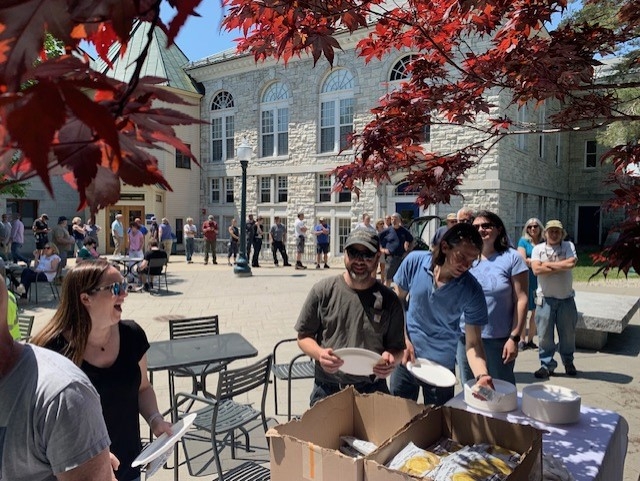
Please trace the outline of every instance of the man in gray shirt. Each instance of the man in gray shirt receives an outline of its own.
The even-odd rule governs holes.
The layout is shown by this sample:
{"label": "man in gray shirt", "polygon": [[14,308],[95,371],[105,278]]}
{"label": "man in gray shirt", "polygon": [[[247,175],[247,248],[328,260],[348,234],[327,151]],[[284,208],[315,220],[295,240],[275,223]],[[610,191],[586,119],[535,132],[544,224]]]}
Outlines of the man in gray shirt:
{"label": "man in gray shirt", "polygon": [[292,266],[289,263],[285,245],[286,243],[286,227],[283,225],[279,216],[275,216],[274,220],[275,222],[271,227],[269,233],[274,264],[277,268],[278,264],[277,252],[279,251],[282,257],[283,262],[283,266]]}
{"label": "man in gray shirt", "polygon": [[110,441],[102,415],[102,411],[98,395],[88,379],[72,362],[53,351],[14,341],[10,335],[7,320],[8,296],[5,283],[0,282],[0,479],[10,481],[115,481],[113,468],[119,463],[109,453]]}
{"label": "man in gray shirt", "polygon": [[[323,398],[339,391],[348,385],[353,385],[358,392],[369,393],[378,391],[388,393],[386,379],[401,360],[405,348],[404,331],[404,312],[397,295],[370,275],[377,270],[380,255],[378,235],[363,229],[354,229],[346,240],[344,260],[346,271],[339,275],[324,279],[313,286],[304,304],[295,327],[298,334],[298,344],[301,350],[316,360],[314,388],[311,395],[311,405]],[[341,348],[362,348],[380,355],[378,362],[373,367],[370,375],[349,374],[349,370],[340,356],[333,351]]]}

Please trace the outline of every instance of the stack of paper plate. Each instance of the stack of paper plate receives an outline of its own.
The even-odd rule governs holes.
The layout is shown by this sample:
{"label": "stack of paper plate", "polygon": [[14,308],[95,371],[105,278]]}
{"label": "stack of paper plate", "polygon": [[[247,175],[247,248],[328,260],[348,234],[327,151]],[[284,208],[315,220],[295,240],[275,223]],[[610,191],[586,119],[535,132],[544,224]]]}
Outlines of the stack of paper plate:
{"label": "stack of paper plate", "polygon": [[508,382],[497,379],[493,379],[493,383],[495,388],[496,394],[493,399],[489,400],[478,399],[473,394],[473,387],[476,383],[475,378],[465,383],[464,390],[464,399],[466,404],[474,408],[490,412],[509,412],[517,409],[517,390],[516,386]]}
{"label": "stack of paper plate", "polygon": [[531,385],[522,389],[522,411],[528,416],[539,421],[550,424],[566,424],[578,422],[580,415],[581,398],[578,393],[570,389],[554,385],[543,384],[539,385]]}

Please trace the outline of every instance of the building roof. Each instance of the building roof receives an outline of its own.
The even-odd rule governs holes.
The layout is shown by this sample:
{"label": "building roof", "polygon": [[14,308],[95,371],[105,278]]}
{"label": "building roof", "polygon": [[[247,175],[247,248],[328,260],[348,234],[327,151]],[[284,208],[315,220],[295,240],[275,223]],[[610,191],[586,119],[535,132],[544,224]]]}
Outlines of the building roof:
{"label": "building roof", "polygon": [[[167,48],[167,36],[161,28],[156,27],[153,32],[153,36],[146,59],[143,65],[140,77],[153,76],[168,79],[163,85],[197,94],[198,90],[195,83],[183,69],[190,61],[175,43]],[[120,57],[119,52],[121,44],[116,41],[109,49],[108,56],[113,65],[113,70],[101,59],[96,60],[94,69],[116,79],[127,82],[131,77],[135,69],[135,62],[145,47],[151,26],[149,22],[138,21],[134,24],[129,42],[124,56]]]}

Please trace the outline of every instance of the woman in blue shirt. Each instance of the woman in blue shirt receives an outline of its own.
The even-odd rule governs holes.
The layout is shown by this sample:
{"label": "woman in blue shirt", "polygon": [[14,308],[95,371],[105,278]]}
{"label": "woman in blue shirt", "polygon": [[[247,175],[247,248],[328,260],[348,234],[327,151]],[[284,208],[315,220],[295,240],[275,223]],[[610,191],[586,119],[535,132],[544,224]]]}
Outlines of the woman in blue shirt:
{"label": "woman in blue shirt", "polygon": [[536,310],[535,298],[538,285],[537,278],[531,267],[531,257],[533,249],[536,245],[544,241],[543,230],[543,224],[541,220],[537,218],[531,218],[526,222],[522,232],[522,236],[518,242],[517,249],[520,254],[523,258],[529,270],[528,309],[530,312],[528,324],[528,329],[522,333],[523,337],[519,346],[520,350],[531,349],[537,349],[538,347],[533,340],[536,334],[535,312]]}
{"label": "woman in blue shirt", "polygon": [[471,224],[461,223],[454,226],[446,232],[433,252],[419,251],[411,252],[403,261],[393,279],[396,286],[396,292],[402,301],[408,300],[406,319],[406,349],[401,363],[391,375],[390,388],[392,394],[416,401],[421,387],[425,404],[442,405],[454,396],[454,387],[436,387],[418,380],[404,367],[408,361],[414,362],[416,358],[424,358],[442,365],[454,372],[455,367],[456,349],[460,333],[459,323],[463,313],[465,317],[466,348],[471,367],[479,385],[493,387],[488,371],[480,335],[482,326],[487,323],[487,306],[482,290],[476,279],[467,271],[478,258],[483,243],[477,230]]}
{"label": "woman in blue shirt", "polygon": [[[528,268],[517,251],[509,246],[509,241],[504,224],[497,214],[485,210],[477,213],[472,226],[477,229],[482,239],[481,259],[471,267],[470,272],[478,281],[482,287],[487,305],[489,323],[482,328],[482,341],[486,355],[489,374],[493,377],[515,384],[514,367],[518,351],[519,335],[524,326],[527,310]],[[460,370],[460,377],[463,384],[473,377],[464,347],[465,340],[464,329],[459,342],[457,359]]]}

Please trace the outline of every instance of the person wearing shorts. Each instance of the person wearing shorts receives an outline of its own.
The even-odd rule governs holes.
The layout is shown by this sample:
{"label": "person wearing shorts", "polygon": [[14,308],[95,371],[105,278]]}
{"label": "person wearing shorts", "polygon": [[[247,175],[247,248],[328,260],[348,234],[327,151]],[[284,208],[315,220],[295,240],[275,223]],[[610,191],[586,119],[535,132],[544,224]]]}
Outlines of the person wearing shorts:
{"label": "person wearing shorts", "polygon": [[295,221],[294,227],[296,238],[296,269],[306,269],[307,267],[303,265],[301,261],[305,248],[305,240],[307,229],[304,219],[304,213],[298,213],[298,220]]}

